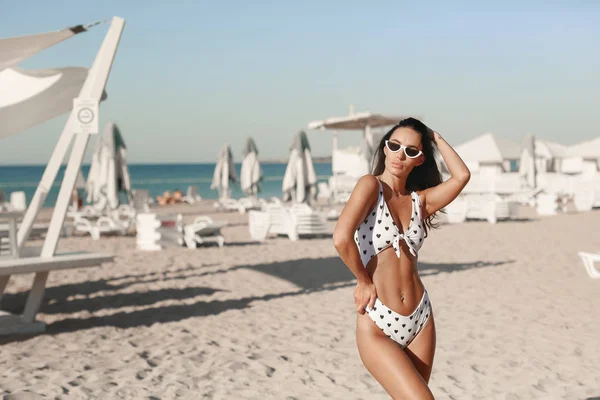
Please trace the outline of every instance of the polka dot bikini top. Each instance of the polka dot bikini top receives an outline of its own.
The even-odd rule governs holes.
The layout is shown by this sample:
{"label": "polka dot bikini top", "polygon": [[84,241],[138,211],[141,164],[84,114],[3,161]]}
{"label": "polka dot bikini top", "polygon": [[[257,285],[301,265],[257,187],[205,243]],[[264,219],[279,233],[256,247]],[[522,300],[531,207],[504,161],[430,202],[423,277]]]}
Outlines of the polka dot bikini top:
{"label": "polka dot bikini top", "polygon": [[400,240],[404,240],[411,254],[416,257],[418,252],[422,245],[425,234],[423,227],[422,217],[421,202],[420,196],[415,192],[411,192],[412,202],[412,216],[407,230],[403,233],[400,232],[393,219],[383,195],[382,183],[378,179],[379,183],[379,192],[378,201],[374,209],[370,212],[365,220],[359,226],[354,235],[364,267],[375,256],[392,245],[398,258],[400,257]]}

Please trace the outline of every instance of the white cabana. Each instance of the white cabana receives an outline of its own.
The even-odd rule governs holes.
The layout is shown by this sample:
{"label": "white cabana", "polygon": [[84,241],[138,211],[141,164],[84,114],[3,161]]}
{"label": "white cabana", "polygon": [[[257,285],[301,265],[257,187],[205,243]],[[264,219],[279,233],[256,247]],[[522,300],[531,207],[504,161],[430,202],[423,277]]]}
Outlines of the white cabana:
{"label": "white cabana", "polygon": [[314,168],[310,147],[306,133],[300,130],[295,136],[290,151],[289,159],[284,176],[282,185],[283,197],[284,201],[292,201],[296,203],[310,202],[315,198],[316,194],[317,177]]}
{"label": "white cabana", "polygon": [[114,210],[120,205],[119,192],[125,192],[130,203],[131,201],[131,182],[126,160],[126,147],[120,131],[114,122],[109,122],[105,127],[102,135],[98,137],[93,155],[86,185],[87,197],[87,203],[93,203],[95,208],[99,210]]}
{"label": "white cabana", "polygon": [[[332,197],[334,203],[346,202],[356,183],[360,177],[371,172],[372,158],[375,150],[383,134],[373,132],[377,128],[382,129],[396,124],[406,117],[364,112],[354,113],[352,105],[348,116],[340,117],[333,117],[320,121],[313,121],[308,124],[308,129],[327,130],[333,130],[332,161],[332,176],[329,180],[328,188]],[[362,131],[362,140],[359,147],[351,147],[342,149],[338,147],[338,131]]]}
{"label": "white cabana", "polygon": [[[407,117],[386,115],[367,112],[354,113],[351,106],[349,115],[342,117],[333,117],[320,121],[313,121],[308,124],[308,129],[327,130],[333,130],[332,170],[334,175],[338,174],[351,176],[357,178],[370,172],[370,167],[373,155],[381,136],[374,133],[372,129],[386,127],[397,124],[398,122]],[[338,149],[338,137],[337,130],[348,131],[363,131],[362,140],[359,148]]]}
{"label": "white cabana", "polygon": [[230,182],[236,182],[237,177],[234,165],[232,152],[229,145],[225,144],[222,148],[219,153],[211,184],[211,190],[217,190],[219,195],[219,199],[227,199],[231,197],[231,192],[229,186]]}
{"label": "white cabana", "polygon": [[510,162],[517,162],[520,158],[521,148],[516,144],[509,140],[497,136],[492,133],[485,133],[485,134],[469,140],[460,144],[455,147],[456,151],[467,165],[472,172],[491,173],[511,172]]}
{"label": "white cabana", "polygon": [[587,177],[595,176],[600,170],[600,137],[578,143],[567,148],[565,152],[565,158],[563,161],[563,170],[565,173],[580,174]]}
{"label": "white cabana", "polygon": [[256,197],[260,189],[260,183],[262,179],[262,172],[258,158],[258,150],[255,141],[249,137],[247,139],[242,152],[243,156],[240,177],[240,183],[242,191],[251,197]]}
{"label": "white cabana", "polygon": [[553,142],[534,138],[534,142],[530,144],[531,135],[527,135],[524,141],[519,164],[519,169],[520,173],[525,174],[524,168],[531,163],[533,159],[531,147],[535,148],[535,166],[538,173],[561,172],[561,163],[566,154],[567,146]]}
{"label": "white cabana", "polygon": [[[9,136],[25,130],[71,110],[73,106],[73,99],[78,96],[88,75],[88,68],[76,67],[35,70],[29,70],[18,68],[7,68],[0,71],[0,138]],[[101,101],[107,99],[104,91]]]}

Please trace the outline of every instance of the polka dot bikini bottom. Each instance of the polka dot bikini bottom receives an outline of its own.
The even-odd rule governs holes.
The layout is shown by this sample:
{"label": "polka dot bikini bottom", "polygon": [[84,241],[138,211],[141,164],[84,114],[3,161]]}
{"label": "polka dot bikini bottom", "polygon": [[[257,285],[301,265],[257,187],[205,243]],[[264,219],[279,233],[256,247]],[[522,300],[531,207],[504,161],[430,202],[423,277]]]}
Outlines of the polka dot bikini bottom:
{"label": "polka dot bikini bottom", "polygon": [[376,299],[375,306],[371,309],[367,309],[368,315],[385,334],[404,348],[410,344],[423,328],[428,320],[432,309],[426,289],[421,300],[415,311],[411,315],[407,316],[402,315],[390,309],[386,306],[378,299]]}

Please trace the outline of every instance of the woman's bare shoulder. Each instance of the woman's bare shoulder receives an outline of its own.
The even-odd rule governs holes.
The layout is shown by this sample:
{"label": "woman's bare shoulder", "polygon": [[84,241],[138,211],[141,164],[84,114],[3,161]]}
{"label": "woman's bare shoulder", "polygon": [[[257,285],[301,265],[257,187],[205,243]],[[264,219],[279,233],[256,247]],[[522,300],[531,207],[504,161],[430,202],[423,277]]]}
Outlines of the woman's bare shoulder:
{"label": "woman's bare shoulder", "polygon": [[375,176],[371,174],[368,174],[363,176],[358,180],[357,185],[362,187],[366,189],[372,189],[379,186],[379,179]]}

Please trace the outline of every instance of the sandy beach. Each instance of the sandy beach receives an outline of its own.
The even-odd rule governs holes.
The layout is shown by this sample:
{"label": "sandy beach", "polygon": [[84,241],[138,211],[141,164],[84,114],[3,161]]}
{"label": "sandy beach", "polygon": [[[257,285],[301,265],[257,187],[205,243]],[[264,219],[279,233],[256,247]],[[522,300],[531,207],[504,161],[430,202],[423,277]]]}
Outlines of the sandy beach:
{"label": "sandy beach", "polygon": [[[88,235],[61,239],[59,249],[109,252],[116,255],[116,262],[99,267],[51,272],[44,302],[37,318],[48,324],[46,333],[31,337],[13,336],[0,339],[0,393],[7,399],[174,399],[388,399],[387,394],[361,364],[355,342],[354,277],[338,258],[329,236],[292,242],[286,238],[272,238],[261,244],[250,241],[246,215],[212,212],[210,201],[193,206],[179,205],[155,210],[160,213],[183,212],[187,220],[207,212],[215,219],[230,222],[222,231],[227,241],[226,247],[170,248],[156,253],[135,250],[135,237],[104,237],[94,242]],[[532,209],[522,208],[520,220],[499,223],[475,222],[442,226],[431,233],[420,253],[419,268],[433,304],[437,330],[437,349],[430,386],[437,399],[600,399],[600,283],[587,277],[577,251],[600,251],[600,210],[539,218]],[[12,276],[1,307],[16,312],[23,308],[32,276]]]}

